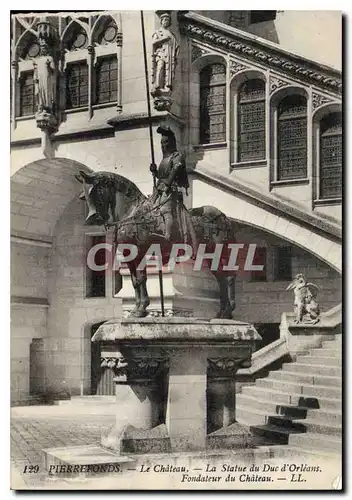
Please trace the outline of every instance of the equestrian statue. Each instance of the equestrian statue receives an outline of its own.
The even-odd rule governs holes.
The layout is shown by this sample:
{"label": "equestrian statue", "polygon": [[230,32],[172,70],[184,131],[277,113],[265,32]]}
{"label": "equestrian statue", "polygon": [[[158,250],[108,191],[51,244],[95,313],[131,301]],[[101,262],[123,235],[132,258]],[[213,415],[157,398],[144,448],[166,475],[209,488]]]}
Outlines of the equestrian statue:
{"label": "equestrian statue", "polygon": [[150,169],[154,178],[154,188],[152,196],[146,197],[132,181],[115,173],[101,171],[88,174],[82,171],[75,178],[84,186],[80,198],[85,200],[88,206],[87,224],[104,225],[106,229],[115,228],[115,244],[133,244],[139,249],[135,259],[127,263],[135,292],[135,307],[130,315],[143,318],[147,313],[147,308],[150,302],[147,290],[147,269],[136,269],[151,244],[158,243],[162,249],[163,266],[167,264],[173,243],[185,243],[191,247],[195,257],[199,244],[205,244],[205,252],[213,252],[218,243],[224,244],[219,265],[216,270],[210,270],[218,281],[220,296],[220,307],[217,318],[232,319],[232,313],[235,308],[235,273],[222,270],[223,264],[228,262],[229,255],[227,245],[234,242],[234,224],[217,208],[210,206],[204,206],[187,210],[183,202],[183,191],[187,195],[188,180],[184,156],[177,150],[175,136],[169,127],[160,127],[156,130],[161,136],[161,147],[163,155],[159,168],[152,162]]}

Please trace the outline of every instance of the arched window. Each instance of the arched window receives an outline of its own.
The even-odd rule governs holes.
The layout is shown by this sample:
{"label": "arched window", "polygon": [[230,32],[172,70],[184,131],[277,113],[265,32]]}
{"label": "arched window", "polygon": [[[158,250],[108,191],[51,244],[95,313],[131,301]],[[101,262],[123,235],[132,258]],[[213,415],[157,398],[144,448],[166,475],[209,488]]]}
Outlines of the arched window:
{"label": "arched window", "polygon": [[305,96],[297,95],[290,95],[282,99],[278,108],[277,143],[277,151],[278,165],[277,180],[283,180],[298,179],[307,177],[307,101]]}
{"label": "arched window", "polygon": [[265,82],[260,79],[252,79],[243,83],[239,88],[238,107],[238,161],[241,162],[245,161],[265,159],[265,151],[266,147],[265,142]]}
{"label": "arched window", "polygon": [[34,115],[36,110],[35,86],[34,85],[34,76],[33,71],[23,72],[20,79],[20,88],[19,111],[19,116],[25,116]]}
{"label": "arched window", "polygon": [[100,60],[97,67],[96,80],[96,103],[99,104],[99,103],[116,102],[117,100],[117,84],[118,80],[117,57],[113,55],[108,57],[102,58]]}
{"label": "arched window", "polygon": [[320,153],[319,198],[323,199],[340,198],[342,194],[342,119],[340,111],[328,115],[323,118],[320,123]]}
{"label": "arched window", "polygon": [[209,65],[203,68],[200,73],[200,144],[224,142],[226,137],[226,68],[224,64],[218,63]]}
{"label": "arched window", "polygon": [[80,107],[87,106],[88,102],[88,67],[85,61],[82,62],[72,63],[67,66],[66,79],[66,109],[70,109]]}

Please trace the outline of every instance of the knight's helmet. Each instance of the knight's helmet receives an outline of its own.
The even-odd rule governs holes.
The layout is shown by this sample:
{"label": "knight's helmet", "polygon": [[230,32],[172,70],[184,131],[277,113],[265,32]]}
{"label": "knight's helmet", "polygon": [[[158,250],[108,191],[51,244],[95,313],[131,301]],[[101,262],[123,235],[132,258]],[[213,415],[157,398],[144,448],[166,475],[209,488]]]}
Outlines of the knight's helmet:
{"label": "knight's helmet", "polygon": [[[167,126],[160,125],[157,129],[157,133],[167,137],[169,141],[170,152],[177,152],[177,147],[176,138],[174,132]],[[183,154],[181,154],[182,158],[182,167],[179,171],[177,177],[177,183],[179,187],[185,188],[186,194],[189,187],[188,175],[187,174],[186,165]]]}

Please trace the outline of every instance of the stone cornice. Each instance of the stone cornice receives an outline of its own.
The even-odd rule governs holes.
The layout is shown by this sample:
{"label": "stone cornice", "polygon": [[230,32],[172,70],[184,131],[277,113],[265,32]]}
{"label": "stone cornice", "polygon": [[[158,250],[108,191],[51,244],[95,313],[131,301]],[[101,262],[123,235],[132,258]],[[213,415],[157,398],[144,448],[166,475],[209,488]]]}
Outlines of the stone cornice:
{"label": "stone cornice", "polygon": [[184,35],[196,40],[226,51],[235,55],[240,55],[254,62],[266,65],[270,69],[281,71],[288,76],[298,78],[306,84],[312,84],[319,88],[337,93],[341,93],[342,89],[342,75],[340,71],[323,65],[284,50],[271,43],[252,35],[243,33],[239,30],[191,12],[179,13],[179,18],[180,32]]}

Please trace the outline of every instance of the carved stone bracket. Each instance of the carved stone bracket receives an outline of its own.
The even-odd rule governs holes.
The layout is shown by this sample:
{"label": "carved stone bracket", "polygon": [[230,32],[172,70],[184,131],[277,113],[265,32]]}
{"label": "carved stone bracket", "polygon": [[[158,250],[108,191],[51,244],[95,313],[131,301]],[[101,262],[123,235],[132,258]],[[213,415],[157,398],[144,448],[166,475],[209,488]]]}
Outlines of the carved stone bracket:
{"label": "carved stone bracket", "polygon": [[289,83],[276,77],[271,76],[270,79],[270,94],[281,88],[289,85]]}
{"label": "carved stone bracket", "polygon": [[322,106],[322,105],[332,101],[333,100],[323,95],[313,92],[312,97],[312,102],[313,110],[317,109],[318,107]]}
{"label": "carved stone bracket", "polygon": [[246,368],[251,366],[250,358],[244,357],[245,358],[222,357],[220,358],[208,358],[208,375],[211,377],[233,377],[239,368]]}
{"label": "carved stone bracket", "polygon": [[192,62],[193,62],[200,57],[209,53],[209,50],[206,49],[197,45],[192,44],[192,48],[191,57]]}
{"label": "carved stone bracket", "polygon": [[243,69],[248,69],[248,67],[240,62],[236,60],[230,59],[230,70],[231,76],[232,76],[240,71],[245,70]]}

